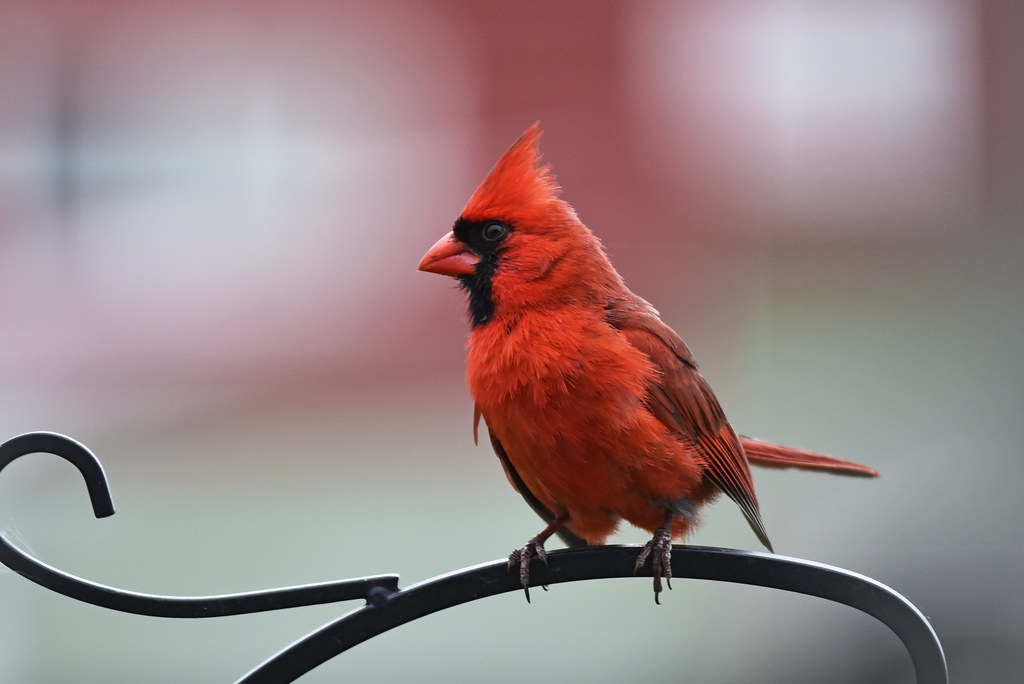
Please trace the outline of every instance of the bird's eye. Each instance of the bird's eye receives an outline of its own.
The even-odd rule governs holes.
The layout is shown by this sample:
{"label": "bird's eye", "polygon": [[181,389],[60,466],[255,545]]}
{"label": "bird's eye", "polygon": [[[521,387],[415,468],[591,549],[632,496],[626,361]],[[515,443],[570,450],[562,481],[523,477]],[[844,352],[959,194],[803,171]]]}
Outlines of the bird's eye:
{"label": "bird's eye", "polygon": [[498,241],[506,235],[507,231],[506,226],[500,223],[488,223],[483,229],[482,235],[485,240],[492,242]]}

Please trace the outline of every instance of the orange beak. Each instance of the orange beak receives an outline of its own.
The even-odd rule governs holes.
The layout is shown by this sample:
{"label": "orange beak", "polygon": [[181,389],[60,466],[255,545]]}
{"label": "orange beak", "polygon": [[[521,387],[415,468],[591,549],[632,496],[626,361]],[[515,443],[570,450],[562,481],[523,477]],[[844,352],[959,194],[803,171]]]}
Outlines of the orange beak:
{"label": "orange beak", "polygon": [[434,244],[423,257],[418,266],[418,270],[433,273],[455,277],[462,275],[472,275],[480,258],[464,244],[456,239],[453,232],[449,232]]}

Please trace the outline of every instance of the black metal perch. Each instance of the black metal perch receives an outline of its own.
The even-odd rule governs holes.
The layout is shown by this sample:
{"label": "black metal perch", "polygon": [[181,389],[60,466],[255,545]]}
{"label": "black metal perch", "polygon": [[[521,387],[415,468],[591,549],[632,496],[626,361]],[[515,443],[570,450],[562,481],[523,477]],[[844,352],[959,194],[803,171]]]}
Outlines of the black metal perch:
{"label": "black metal perch", "polygon": [[[504,559],[441,575],[400,590],[397,575],[392,574],[234,594],[197,597],[178,597],[137,593],[102,585],[65,573],[23,553],[0,532],[0,560],[14,571],[57,593],[112,610],[160,617],[195,618],[235,615],[356,599],[366,600],[366,605],[324,626],[277,653],[237,681],[251,684],[290,682],[350,648],[388,630],[446,608],[507,592],[521,590],[517,573],[509,573]],[[945,658],[937,636],[922,613],[902,595],[870,578],[839,568],[803,560],[755,552],[676,545],[672,553],[674,577],[713,580],[774,588],[823,598],[859,609],[884,623],[899,637],[910,654],[919,684],[946,684],[947,678]],[[637,546],[603,546],[549,552],[547,566],[536,562],[531,569],[531,581],[536,585],[633,576]],[[96,517],[108,517],[115,512],[104,472],[99,461],[83,444],[57,433],[37,432],[18,436],[0,445],[0,470],[16,458],[29,453],[51,453],[72,462],[84,476]],[[638,574],[650,577],[649,565]]]}

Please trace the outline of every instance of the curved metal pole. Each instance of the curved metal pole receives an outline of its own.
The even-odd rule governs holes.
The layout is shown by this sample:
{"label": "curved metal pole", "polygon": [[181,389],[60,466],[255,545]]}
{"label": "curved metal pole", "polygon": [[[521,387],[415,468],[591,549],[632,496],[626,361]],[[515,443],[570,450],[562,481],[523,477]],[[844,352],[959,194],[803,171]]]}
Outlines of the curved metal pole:
{"label": "curved metal pole", "polygon": [[[398,575],[391,574],[233,594],[191,597],[166,596],[133,592],[97,583],[63,572],[28,555],[19,549],[0,530],[0,561],[23,576],[50,590],[81,601],[114,610],[157,617],[186,618],[214,617],[259,612],[357,599],[367,599],[375,590],[393,591],[397,589]],[[57,433],[35,432],[18,436],[0,445],[0,471],[18,457],[32,453],[48,453],[62,457],[77,467],[85,480],[95,515],[101,517],[113,516],[114,508],[103,468],[94,454],[79,442]]]}
{"label": "curved metal pole", "polygon": [[59,456],[73,464],[81,473],[85,481],[95,516],[99,518],[112,516],[115,511],[105,473],[97,457],[85,446],[69,437],[54,432],[32,432],[17,436],[0,445],[0,471],[19,457],[33,453],[47,453]]}
{"label": "curved metal pole", "polygon": [[[212,617],[264,611],[361,598],[368,604],[313,632],[255,668],[238,682],[248,684],[289,682],[369,638],[426,615],[467,602],[521,589],[517,573],[508,573],[506,560],[491,562],[442,575],[398,591],[398,575],[385,575],[235,594],[200,597],[181,597],[141,594],[91,582],[44,564],[19,550],[0,531],[0,562],[40,585],[66,596],[113,610],[162,617]],[[710,548],[675,546],[672,553],[674,577],[750,584],[816,596],[854,607],[878,619],[894,631],[908,649],[920,684],[946,684],[946,664],[941,645],[927,620],[906,598],[884,585],[857,573],[813,562],[762,553]],[[84,477],[96,517],[112,516],[114,510],[102,465],[85,446],[61,434],[36,432],[18,436],[0,445],[0,470],[21,455],[40,452],[61,456],[76,466]],[[638,547],[607,546],[549,552],[547,566],[535,562],[530,577],[540,585],[604,578],[632,577]],[[648,565],[637,574],[650,577]]]}
{"label": "curved metal pole", "polygon": [[[823,564],[764,553],[690,546],[674,546],[672,553],[673,577],[723,581],[780,589],[823,598],[856,608],[882,621],[901,639],[911,656],[919,684],[947,684],[946,662],[939,640],[924,615],[901,594],[866,576]],[[381,592],[369,604],[325,626],[287,647],[240,679],[237,684],[267,684],[291,681],[356,645],[393,628],[450,607],[507,592],[522,590],[517,573],[509,573],[505,559],[438,576],[392,594]],[[533,586],[596,579],[633,577],[638,546],[601,546],[548,552],[548,566],[535,561],[530,569]],[[649,564],[637,574],[650,578]]]}

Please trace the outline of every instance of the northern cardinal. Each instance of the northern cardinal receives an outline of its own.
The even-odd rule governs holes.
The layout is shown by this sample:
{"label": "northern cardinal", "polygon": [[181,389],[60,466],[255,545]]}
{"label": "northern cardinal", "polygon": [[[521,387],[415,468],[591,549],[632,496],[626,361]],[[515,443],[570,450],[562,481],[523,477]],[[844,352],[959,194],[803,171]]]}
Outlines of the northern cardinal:
{"label": "northern cardinal", "polygon": [[655,308],[628,289],[608,259],[598,238],[580,221],[572,207],[563,200],[549,164],[541,165],[539,124],[534,124],[508,149],[470,199],[451,230],[425,253],[418,270],[455,277],[468,295],[471,324],[467,361],[468,384],[475,403],[474,440],[481,416],[509,481],[548,525],[508,559],[511,569],[516,563],[529,601],[529,564],[533,556],[546,560],[544,542],[555,532],[570,547],[604,543],[623,519],[654,534],[636,558],[637,571],[651,555],[656,602],[663,576],[671,582],[671,540],[685,536],[696,525],[698,508],[723,492],[738,504],[760,542],[772,549],[760,515],[749,464],[819,470],[851,475],[878,476],[866,466],[736,435],[683,340],[661,320]]}

